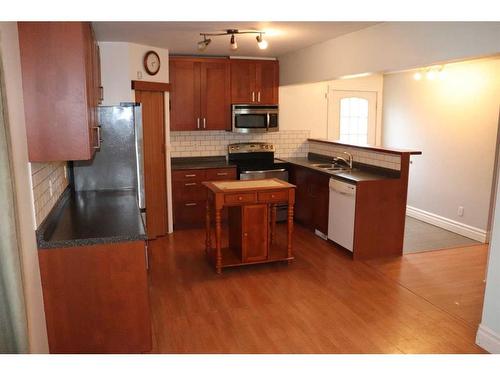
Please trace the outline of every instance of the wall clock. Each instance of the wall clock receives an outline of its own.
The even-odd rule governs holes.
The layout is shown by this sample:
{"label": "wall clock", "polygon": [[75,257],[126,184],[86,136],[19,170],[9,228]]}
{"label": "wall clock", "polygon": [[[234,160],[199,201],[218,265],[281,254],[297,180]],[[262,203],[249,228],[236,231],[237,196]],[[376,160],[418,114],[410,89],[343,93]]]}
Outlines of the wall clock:
{"label": "wall clock", "polygon": [[156,75],[158,72],[160,68],[160,60],[159,56],[156,52],[151,50],[151,51],[146,52],[143,63],[144,63],[144,67],[146,71],[149,75]]}

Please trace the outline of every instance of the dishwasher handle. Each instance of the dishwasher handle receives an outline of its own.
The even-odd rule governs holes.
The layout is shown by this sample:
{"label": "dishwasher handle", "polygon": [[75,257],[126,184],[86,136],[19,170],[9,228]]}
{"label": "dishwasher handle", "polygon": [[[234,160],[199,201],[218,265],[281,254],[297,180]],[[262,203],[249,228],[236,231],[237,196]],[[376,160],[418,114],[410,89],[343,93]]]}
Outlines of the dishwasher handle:
{"label": "dishwasher handle", "polygon": [[332,191],[336,193],[348,196],[355,196],[356,194],[356,185],[337,180],[332,178],[329,183],[329,187],[330,191]]}

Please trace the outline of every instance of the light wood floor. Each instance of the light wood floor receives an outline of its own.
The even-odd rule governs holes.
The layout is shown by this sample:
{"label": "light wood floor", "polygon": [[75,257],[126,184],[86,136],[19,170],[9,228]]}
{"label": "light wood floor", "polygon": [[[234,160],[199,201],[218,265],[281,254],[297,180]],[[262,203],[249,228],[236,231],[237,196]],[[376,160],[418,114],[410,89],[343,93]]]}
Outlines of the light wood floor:
{"label": "light wood floor", "polygon": [[[204,257],[204,235],[202,230],[176,231],[173,235],[150,242],[150,288],[153,322],[154,352],[167,353],[482,353],[475,343],[476,326],[447,311],[433,301],[434,297],[420,297],[402,282],[408,284],[416,261],[401,260],[399,271],[396,260],[376,263],[354,262],[349,255],[318,238],[300,226],[296,226],[294,245],[296,260],[293,264],[270,264],[224,270],[222,276],[217,276]],[[433,264],[442,263],[445,268],[449,260],[434,256]],[[283,239],[282,228],[279,228],[278,241]],[[432,253],[413,254],[424,257]],[[460,276],[450,272],[450,277]],[[464,257],[464,264],[471,260]]]}

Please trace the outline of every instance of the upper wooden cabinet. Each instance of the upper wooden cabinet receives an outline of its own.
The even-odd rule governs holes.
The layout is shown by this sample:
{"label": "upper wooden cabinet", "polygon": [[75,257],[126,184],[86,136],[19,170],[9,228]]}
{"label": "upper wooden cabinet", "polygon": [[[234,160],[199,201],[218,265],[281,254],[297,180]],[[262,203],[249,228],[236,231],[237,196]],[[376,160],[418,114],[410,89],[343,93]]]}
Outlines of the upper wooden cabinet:
{"label": "upper wooden cabinet", "polygon": [[279,70],[279,65],[277,60],[260,60],[230,59],[231,71],[231,103],[270,104],[278,104]]}
{"label": "upper wooden cabinet", "polygon": [[86,22],[19,22],[18,26],[28,147],[30,161],[37,162],[76,160],[90,160],[100,145],[97,117],[97,107],[100,96],[99,50],[90,23]]}
{"label": "upper wooden cabinet", "polygon": [[170,57],[169,70],[171,87],[170,98],[171,109],[170,114],[170,129],[174,131],[217,130],[228,130],[230,126],[230,81],[229,60],[222,58],[202,58]]}

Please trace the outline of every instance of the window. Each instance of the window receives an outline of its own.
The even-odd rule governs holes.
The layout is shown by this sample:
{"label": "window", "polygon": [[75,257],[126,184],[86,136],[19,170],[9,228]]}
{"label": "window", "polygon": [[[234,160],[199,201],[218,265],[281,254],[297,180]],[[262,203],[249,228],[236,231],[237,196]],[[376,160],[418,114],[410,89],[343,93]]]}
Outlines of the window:
{"label": "window", "polygon": [[376,120],[376,92],[344,91],[333,90],[329,98],[329,110],[328,133],[328,138],[339,140],[343,142],[357,144],[375,144]]}

